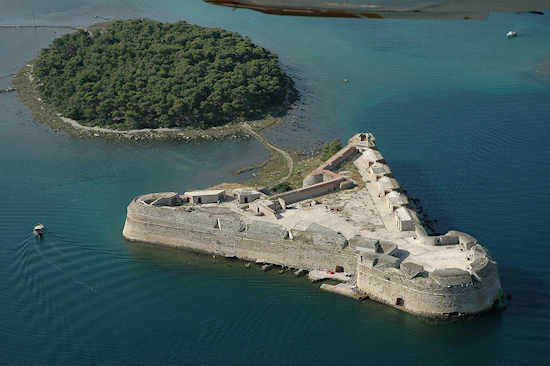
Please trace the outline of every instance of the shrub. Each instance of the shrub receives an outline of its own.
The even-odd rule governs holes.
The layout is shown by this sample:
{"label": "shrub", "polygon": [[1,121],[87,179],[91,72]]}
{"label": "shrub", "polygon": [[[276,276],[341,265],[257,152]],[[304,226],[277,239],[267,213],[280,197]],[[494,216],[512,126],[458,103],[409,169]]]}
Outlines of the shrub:
{"label": "shrub", "polygon": [[340,140],[339,139],[335,139],[328,143],[324,144],[321,149],[321,156],[320,156],[323,161],[327,160],[340,150],[341,150],[343,146]]}
{"label": "shrub", "polygon": [[281,193],[286,192],[292,190],[292,187],[287,182],[283,182],[276,185],[271,188],[271,191],[275,193]]}

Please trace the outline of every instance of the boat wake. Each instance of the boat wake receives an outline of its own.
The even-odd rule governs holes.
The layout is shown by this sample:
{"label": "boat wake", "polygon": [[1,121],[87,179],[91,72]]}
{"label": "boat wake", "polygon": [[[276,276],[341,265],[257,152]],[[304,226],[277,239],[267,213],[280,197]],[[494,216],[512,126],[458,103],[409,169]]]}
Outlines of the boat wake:
{"label": "boat wake", "polygon": [[[44,251],[45,244],[51,244],[46,248],[56,253],[56,256],[64,256],[61,250],[53,243],[63,239],[52,233],[48,233],[48,236],[54,240],[47,240],[40,236],[37,236],[33,233],[20,242],[17,246],[16,253],[16,263],[26,262],[26,257],[28,258],[29,247],[37,254],[39,259],[43,261],[51,268],[55,269],[55,271],[63,275],[70,275],[70,273],[55,261],[50,258],[45,250]],[[91,292],[97,292],[97,290],[86,282],[69,277],[70,282]]]}

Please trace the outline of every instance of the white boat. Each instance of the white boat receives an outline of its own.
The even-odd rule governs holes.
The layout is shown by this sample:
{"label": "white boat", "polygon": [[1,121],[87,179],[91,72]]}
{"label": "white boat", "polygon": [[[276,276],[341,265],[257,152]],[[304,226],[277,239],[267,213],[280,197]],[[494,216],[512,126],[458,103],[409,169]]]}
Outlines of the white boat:
{"label": "white boat", "polygon": [[36,237],[37,236],[41,237],[43,235],[44,231],[44,225],[42,224],[38,224],[34,227],[33,232],[34,233]]}
{"label": "white boat", "polygon": [[517,32],[513,31],[510,31],[506,33],[506,37],[509,38],[513,38],[518,36]]}

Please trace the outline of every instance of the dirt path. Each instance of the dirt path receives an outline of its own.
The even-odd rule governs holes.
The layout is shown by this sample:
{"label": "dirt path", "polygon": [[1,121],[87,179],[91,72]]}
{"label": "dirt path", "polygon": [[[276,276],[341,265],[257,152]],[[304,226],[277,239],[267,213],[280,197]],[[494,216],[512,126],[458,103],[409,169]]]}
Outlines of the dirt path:
{"label": "dirt path", "polygon": [[244,129],[252,135],[261,143],[267,148],[278,153],[282,155],[287,162],[288,170],[288,174],[284,177],[277,182],[280,183],[287,181],[293,173],[294,166],[294,162],[291,156],[287,152],[271,143],[263,136],[255,131],[247,122],[242,124]]}

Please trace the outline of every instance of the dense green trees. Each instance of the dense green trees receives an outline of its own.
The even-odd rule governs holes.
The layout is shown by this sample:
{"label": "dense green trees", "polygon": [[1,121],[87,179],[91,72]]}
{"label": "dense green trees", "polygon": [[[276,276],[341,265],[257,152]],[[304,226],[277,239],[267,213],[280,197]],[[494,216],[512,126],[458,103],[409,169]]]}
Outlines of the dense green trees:
{"label": "dense green trees", "polygon": [[292,188],[289,183],[285,182],[281,183],[279,183],[270,188],[273,193],[281,193],[286,192],[292,190]]}
{"label": "dense green trees", "polygon": [[324,144],[321,148],[320,155],[321,160],[324,161],[328,160],[330,158],[340,150],[343,148],[342,142],[338,139],[334,139],[329,143]]}
{"label": "dense green trees", "polygon": [[50,46],[42,51],[35,65],[35,73],[41,83],[40,92],[45,101],[55,106],[61,114],[87,125],[109,126],[119,128],[198,127],[204,128],[243,119],[259,119],[267,114],[285,111],[297,96],[291,80],[280,68],[277,56],[235,33],[219,29],[205,28],[181,22],[168,24],[147,20],[114,21],[89,31],[82,31],[57,38]]}

